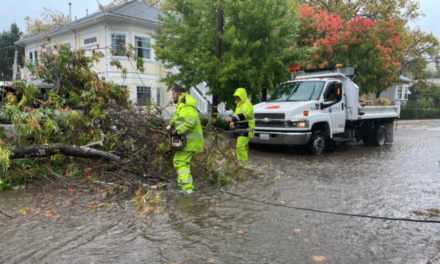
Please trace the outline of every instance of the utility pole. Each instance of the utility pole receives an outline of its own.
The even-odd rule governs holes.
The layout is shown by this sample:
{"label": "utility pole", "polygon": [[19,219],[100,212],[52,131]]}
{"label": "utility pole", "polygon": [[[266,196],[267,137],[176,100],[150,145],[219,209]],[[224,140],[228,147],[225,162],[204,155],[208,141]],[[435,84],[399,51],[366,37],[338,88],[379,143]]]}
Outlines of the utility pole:
{"label": "utility pole", "polygon": [[16,80],[17,70],[18,65],[17,64],[18,51],[19,50],[15,49],[14,60],[13,68],[12,81],[14,82]]}
{"label": "utility pole", "polygon": [[[222,0],[221,0],[218,9],[218,20],[217,29],[216,34],[217,32],[216,41],[216,56],[220,61],[221,55],[221,39],[220,37],[222,33],[223,29],[223,12],[221,4],[222,4]],[[219,88],[217,88],[215,79],[216,71],[214,71],[214,78],[212,90],[212,118],[214,118],[215,122],[217,121],[218,111],[218,91],[215,90]]]}

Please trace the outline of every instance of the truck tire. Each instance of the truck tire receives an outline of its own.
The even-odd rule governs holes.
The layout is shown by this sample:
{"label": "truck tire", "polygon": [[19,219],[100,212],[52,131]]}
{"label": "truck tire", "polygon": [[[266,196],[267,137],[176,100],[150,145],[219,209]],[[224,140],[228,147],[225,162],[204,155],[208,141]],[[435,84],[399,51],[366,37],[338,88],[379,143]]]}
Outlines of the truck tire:
{"label": "truck tire", "polygon": [[306,147],[307,152],[312,155],[318,155],[323,153],[326,147],[326,137],[321,133],[322,132],[318,130],[316,131],[315,131],[307,144]]}
{"label": "truck tire", "polygon": [[386,130],[384,126],[378,126],[374,131],[374,132],[371,139],[371,144],[374,146],[382,146],[385,144],[386,138]]}

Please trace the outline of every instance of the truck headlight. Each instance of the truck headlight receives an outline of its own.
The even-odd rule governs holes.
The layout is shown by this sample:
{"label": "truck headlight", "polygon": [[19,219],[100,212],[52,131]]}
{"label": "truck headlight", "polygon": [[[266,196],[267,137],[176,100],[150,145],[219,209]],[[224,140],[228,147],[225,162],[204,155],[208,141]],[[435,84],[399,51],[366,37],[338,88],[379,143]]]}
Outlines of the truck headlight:
{"label": "truck headlight", "polygon": [[306,122],[297,122],[297,127],[300,128],[305,128],[306,126]]}

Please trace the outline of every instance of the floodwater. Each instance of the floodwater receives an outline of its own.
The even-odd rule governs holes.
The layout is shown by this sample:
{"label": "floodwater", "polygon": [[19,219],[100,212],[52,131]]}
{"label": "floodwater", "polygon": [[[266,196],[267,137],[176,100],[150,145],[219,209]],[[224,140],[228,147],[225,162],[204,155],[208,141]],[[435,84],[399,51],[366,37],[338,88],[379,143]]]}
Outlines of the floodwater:
{"label": "floodwater", "polygon": [[[324,214],[261,203],[226,194],[217,189],[199,181],[200,188],[194,194],[183,196],[173,186],[162,191],[160,205],[155,213],[142,216],[131,207],[125,211],[118,205],[98,208],[94,213],[84,209],[97,198],[101,204],[106,202],[104,198],[88,194],[74,203],[69,195],[53,196],[51,207],[55,216],[45,217],[47,209],[41,204],[41,212],[23,216],[16,211],[31,203],[33,189],[0,191],[0,210],[16,218],[10,219],[0,214],[0,263],[228,263],[426,263],[440,248],[440,224],[381,220]],[[267,171],[256,176],[246,176],[224,190],[229,192],[268,203],[335,212],[397,218],[436,220],[440,218],[418,215],[413,212],[440,208],[440,120],[398,121],[393,144],[380,147],[365,147],[359,143],[336,147],[336,151],[318,156],[310,156],[290,151],[270,150],[250,150],[251,164]]]}

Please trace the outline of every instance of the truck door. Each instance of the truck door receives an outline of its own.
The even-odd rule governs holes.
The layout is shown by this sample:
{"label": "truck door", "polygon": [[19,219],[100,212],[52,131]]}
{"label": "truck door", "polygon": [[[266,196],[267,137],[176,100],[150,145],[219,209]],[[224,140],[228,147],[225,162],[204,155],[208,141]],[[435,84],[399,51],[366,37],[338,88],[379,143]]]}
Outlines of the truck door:
{"label": "truck door", "polygon": [[325,90],[323,95],[324,99],[325,110],[329,115],[332,134],[343,133],[345,128],[346,116],[345,104],[345,100],[343,96],[342,83],[335,81],[329,83],[326,90]]}

